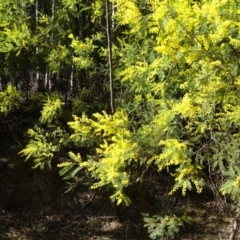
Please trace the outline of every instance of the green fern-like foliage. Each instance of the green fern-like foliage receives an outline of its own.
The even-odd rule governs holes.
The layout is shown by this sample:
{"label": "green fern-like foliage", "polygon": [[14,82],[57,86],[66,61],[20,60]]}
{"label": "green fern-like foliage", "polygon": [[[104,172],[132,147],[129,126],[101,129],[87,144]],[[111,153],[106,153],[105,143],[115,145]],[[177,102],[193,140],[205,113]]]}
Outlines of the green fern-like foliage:
{"label": "green fern-like foliage", "polygon": [[34,160],[34,168],[40,167],[42,169],[46,168],[49,169],[51,168],[51,161],[54,156],[55,153],[59,151],[61,147],[65,140],[65,135],[63,130],[62,130],[58,127],[53,130],[46,130],[37,126],[36,125],[33,129],[29,129],[27,133],[29,134],[30,140],[26,147],[19,153],[27,158],[26,159],[26,160],[30,159],[30,158]]}
{"label": "green fern-like foliage", "polygon": [[234,202],[239,202],[240,196],[240,189],[239,191],[240,183],[240,179],[239,175],[240,169],[239,159],[240,155],[240,143],[239,134],[228,135],[224,134],[220,137],[218,133],[218,143],[217,143],[211,147],[219,150],[215,152],[213,157],[212,164],[213,169],[220,169],[221,172],[224,178],[224,180],[220,188],[220,192],[224,195],[230,195]]}
{"label": "green fern-like foliage", "polygon": [[3,115],[7,115],[13,108],[18,106],[20,98],[20,94],[14,86],[8,85],[6,90],[0,92],[0,116]]}
{"label": "green fern-like foliage", "polygon": [[191,219],[189,219],[184,216],[180,218],[175,216],[176,215],[171,216],[165,215],[164,217],[157,215],[151,216],[151,217],[147,214],[143,214],[143,219],[145,223],[144,227],[148,228],[149,237],[152,239],[173,239],[180,230],[183,226],[184,228],[184,223],[189,223]]}
{"label": "green fern-like foliage", "polygon": [[84,168],[88,170],[96,181],[91,188],[97,188],[102,186],[109,185],[114,189],[114,193],[110,198],[118,204],[124,202],[127,206],[131,201],[124,193],[124,189],[129,186],[130,182],[131,174],[128,170],[131,165],[141,160],[141,164],[147,164],[145,165],[155,164],[160,171],[165,168],[176,166],[171,174],[175,179],[175,184],[170,193],[171,194],[181,187],[184,196],[187,190],[191,190],[195,185],[197,192],[201,192],[204,185],[204,181],[200,176],[201,166],[197,164],[193,164],[190,155],[191,151],[187,144],[176,139],[159,140],[158,145],[162,153],[153,155],[150,159],[144,158],[145,153],[142,149],[150,142],[157,139],[153,138],[149,138],[150,134],[147,129],[135,132],[130,129],[128,117],[125,111],[118,111],[113,115],[108,115],[106,112],[94,114],[92,120],[83,114],[81,118],[74,115],[74,121],[68,123],[74,131],[70,138],[76,145],[83,146],[95,146],[95,155],[91,156],[83,160],[72,153],[70,157],[75,161],[71,165],[67,164],[64,166],[63,174],[67,173],[71,175],[74,169],[73,165],[79,164],[79,169]]}
{"label": "green fern-like foliage", "polygon": [[40,167],[42,169],[47,168],[51,168],[51,161],[53,158],[55,153],[59,151],[62,145],[67,142],[67,137],[66,132],[54,121],[60,116],[62,109],[62,105],[61,100],[57,98],[54,94],[52,98],[51,95],[44,104],[43,109],[41,112],[41,116],[39,120],[39,124],[35,125],[32,129],[29,129],[27,133],[29,137],[29,142],[25,148],[19,153],[27,158],[26,160],[30,159],[30,158],[34,160],[34,168]]}
{"label": "green fern-like foliage", "polygon": [[49,123],[53,122],[53,120],[58,118],[62,113],[62,108],[63,104],[62,102],[57,95],[53,94],[52,95],[47,97],[47,99],[44,104],[43,109],[41,112],[41,116],[39,120],[42,123]]}
{"label": "green fern-like foliage", "polygon": [[[137,149],[137,145],[131,140],[131,133],[128,126],[129,126],[127,115],[124,111],[119,111],[112,115],[108,115],[105,111],[101,114],[94,114],[92,120],[83,115],[82,118],[75,117],[75,121],[68,123],[75,132],[69,137],[74,141],[80,144],[85,144],[89,143],[95,139],[95,144],[97,144],[96,152],[96,156],[90,156],[86,161],[79,161],[79,165],[87,169],[91,174],[91,176],[97,180],[92,186],[92,188],[97,188],[106,185],[110,185],[114,189],[114,193],[111,197],[111,199],[119,204],[123,202],[127,205],[129,205],[130,201],[128,197],[124,193],[123,189],[129,185],[129,175],[126,171],[127,166],[136,159]],[[74,158],[73,153],[70,158]]]}

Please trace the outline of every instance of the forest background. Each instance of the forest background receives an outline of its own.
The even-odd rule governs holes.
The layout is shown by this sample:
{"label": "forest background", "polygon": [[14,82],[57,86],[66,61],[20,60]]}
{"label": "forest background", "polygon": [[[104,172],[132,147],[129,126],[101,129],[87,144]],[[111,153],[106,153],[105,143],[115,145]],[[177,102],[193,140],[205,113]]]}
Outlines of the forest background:
{"label": "forest background", "polygon": [[[161,186],[161,176],[167,184],[163,195],[187,195],[192,192],[201,193],[208,190],[220,201],[226,202],[225,206],[237,222],[239,217],[240,165],[239,161],[240,149],[240,96],[240,67],[239,63],[240,49],[240,2],[233,0],[204,0],[200,1],[188,0],[93,0],[5,0],[0,2],[0,101],[1,137],[16,131],[22,136],[22,149],[20,154],[33,161],[34,167],[51,171],[52,166],[57,166],[62,177],[70,182],[70,189],[80,182],[87,182],[91,188],[108,188],[110,199],[118,205],[130,205],[135,203],[130,190],[139,189],[156,175]],[[151,238],[168,236],[172,237],[179,231],[179,227],[191,220],[183,213],[177,215],[173,208],[171,212],[157,212],[143,217]],[[154,198],[154,204],[158,206],[162,199],[154,196],[154,188],[148,187],[148,194]],[[11,137],[10,145],[19,144],[16,139]],[[138,195],[144,194],[139,190]]]}

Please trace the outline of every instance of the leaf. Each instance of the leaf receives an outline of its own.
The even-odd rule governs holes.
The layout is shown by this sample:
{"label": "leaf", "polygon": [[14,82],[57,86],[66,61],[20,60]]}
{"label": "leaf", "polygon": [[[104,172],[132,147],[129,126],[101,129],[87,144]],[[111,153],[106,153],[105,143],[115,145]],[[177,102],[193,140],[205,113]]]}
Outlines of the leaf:
{"label": "leaf", "polygon": [[60,176],[62,176],[69,172],[70,170],[74,165],[75,164],[70,164],[68,165],[63,167],[59,172]]}
{"label": "leaf", "polygon": [[79,166],[71,172],[71,177],[75,177],[75,176],[82,168],[83,167]]}

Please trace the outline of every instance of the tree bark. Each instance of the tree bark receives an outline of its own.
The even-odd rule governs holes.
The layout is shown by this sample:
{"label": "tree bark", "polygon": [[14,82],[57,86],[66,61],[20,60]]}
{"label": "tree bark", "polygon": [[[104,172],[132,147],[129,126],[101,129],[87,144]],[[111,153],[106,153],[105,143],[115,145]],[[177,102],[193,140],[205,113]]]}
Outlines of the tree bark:
{"label": "tree bark", "polygon": [[105,0],[106,8],[106,30],[108,46],[108,56],[109,74],[109,79],[110,97],[110,101],[111,113],[113,114],[115,111],[114,102],[114,98],[113,81],[113,74],[112,57],[112,49],[111,32],[110,16],[109,9],[109,1],[107,0]]}
{"label": "tree bark", "polygon": [[234,219],[233,224],[232,230],[230,236],[229,235],[229,240],[235,240],[237,230],[238,226],[238,224],[237,219]]}

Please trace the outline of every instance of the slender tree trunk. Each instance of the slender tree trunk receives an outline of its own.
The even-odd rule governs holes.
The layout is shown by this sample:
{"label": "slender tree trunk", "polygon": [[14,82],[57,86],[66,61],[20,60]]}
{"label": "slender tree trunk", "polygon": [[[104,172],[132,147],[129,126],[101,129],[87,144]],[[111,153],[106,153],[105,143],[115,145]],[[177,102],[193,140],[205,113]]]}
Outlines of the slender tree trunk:
{"label": "slender tree trunk", "polygon": [[230,236],[229,235],[229,240],[235,240],[236,235],[238,227],[238,223],[237,219],[234,219],[233,222],[232,230]]}
{"label": "slender tree trunk", "polygon": [[61,66],[61,62],[58,62],[58,69],[56,82],[58,86],[59,85],[60,73]]}
{"label": "slender tree trunk", "polygon": [[111,7],[111,17],[112,25],[112,29],[113,31],[115,27],[114,14],[115,16],[115,11],[114,4],[112,4]]}
{"label": "slender tree trunk", "polygon": [[69,88],[70,92],[73,90],[74,82],[73,84],[74,70],[74,65],[72,61],[71,69],[70,80],[70,85],[69,86],[70,90]]}
{"label": "slender tree trunk", "polygon": [[[52,14],[52,18],[51,25],[52,29],[53,29],[55,14],[55,0],[52,0],[52,4],[51,8]],[[50,40],[52,44],[54,40],[54,35],[52,30],[51,37],[51,39]]]}
{"label": "slender tree trunk", "polygon": [[0,76],[0,91],[4,90],[3,89],[2,78]]}
{"label": "slender tree trunk", "polygon": [[240,201],[239,199],[236,205],[236,212],[235,216],[233,220],[233,224],[231,234],[230,232],[229,240],[235,240],[236,238],[236,236],[238,228],[239,214],[240,205]]}
{"label": "slender tree trunk", "polygon": [[48,67],[46,67],[45,78],[45,82],[44,86],[45,84],[45,89],[48,90],[49,90],[49,82],[48,71]]}
{"label": "slender tree trunk", "polygon": [[[51,9],[52,13],[51,26],[52,31],[50,39],[50,41],[52,44],[53,46],[54,44],[54,37],[53,28],[54,24],[55,12],[55,0],[52,0],[52,4]],[[48,91],[51,91],[52,84],[51,79],[52,75],[53,76],[52,72],[49,73],[48,82]]]}
{"label": "slender tree trunk", "polygon": [[110,97],[110,102],[111,112],[112,114],[115,112],[114,101],[113,81],[113,74],[112,57],[112,49],[111,32],[111,24],[110,20],[109,5],[109,0],[105,0],[106,8],[106,30],[108,46],[108,55],[109,73],[109,79]]}
{"label": "slender tree trunk", "polygon": [[[39,50],[37,45],[35,50],[36,58],[36,66],[37,64],[36,69],[36,79],[38,86],[39,84],[39,69],[38,58],[38,54]],[[37,32],[38,26],[38,17],[39,19],[38,14],[38,8],[39,4],[38,0],[36,0],[35,3],[35,18],[36,24],[35,22],[36,30]]]}
{"label": "slender tree trunk", "polygon": [[38,0],[36,0],[35,3],[35,23],[36,29],[37,31],[38,23],[38,9],[39,5]]}

